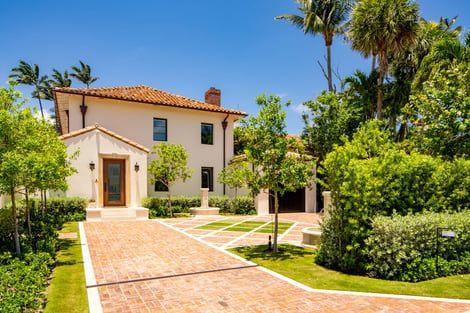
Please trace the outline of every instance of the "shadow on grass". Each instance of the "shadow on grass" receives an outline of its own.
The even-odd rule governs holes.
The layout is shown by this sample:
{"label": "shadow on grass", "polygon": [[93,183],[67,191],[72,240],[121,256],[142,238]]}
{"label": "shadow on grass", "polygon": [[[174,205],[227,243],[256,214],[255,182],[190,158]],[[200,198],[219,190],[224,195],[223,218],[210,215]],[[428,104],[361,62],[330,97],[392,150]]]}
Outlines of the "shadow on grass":
{"label": "shadow on grass", "polygon": [[251,246],[235,248],[234,250],[248,260],[259,259],[274,261],[282,261],[302,257],[314,256],[315,252],[304,248],[291,245],[284,244],[279,246],[279,252],[275,254],[268,250],[268,245]]}
{"label": "shadow on grass", "polygon": [[75,255],[71,250],[73,246],[81,246],[81,244],[74,239],[60,239],[59,242],[59,251],[61,254],[61,260],[56,260],[56,267],[74,265],[79,263],[83,263],[82,261],[78,262],[75,259]]}

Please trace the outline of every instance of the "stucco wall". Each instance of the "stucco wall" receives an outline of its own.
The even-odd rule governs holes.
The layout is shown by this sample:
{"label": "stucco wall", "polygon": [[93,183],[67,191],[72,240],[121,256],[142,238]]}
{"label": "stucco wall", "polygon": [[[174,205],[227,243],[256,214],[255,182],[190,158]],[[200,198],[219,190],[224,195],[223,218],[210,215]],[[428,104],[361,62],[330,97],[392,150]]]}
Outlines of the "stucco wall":
{"label": "stucco wall", "polygon": [[[126,206],[140,206],[142,198],[146,196],[147,192],[147,153],[97,130],[94,130],[84,134],[64,140],[69,154],[79,151],[77,158],[72,161],[72,165],[78,172],[67,179],[69,187],[65,195],[76,196],[80,196],[96,203],[96,206],[102,207],[103,203],[102,181],[103,179],[102,157],[126,159]],[[89,165],[92,161],[95,165],[95,170],[91,172]],[[140,165],[140,170],[137,172],[133,169],[136,163]]]}
{"label": "stucco wall", "polygon": [[[223,129],[221,123],[227,114],[169,107],[148,104],[87,97],[85,102],[88,107],[86,118],[86,127],[98,123],[104,127],[151,149],[153,145],[161,143],[153,140],[153,118],[167,118],[168,143],[182,144],[190,154],[188,164],[193,170],[192,178],[184,183],[178,183],[173,187],[172,194],[187,195],[199,195],[201,182],[201,167],[214,167],[214,190],[211,194],[221,195],[223,191],[223,186],[217,182],[217,177],[223,166]],[[82,123],[80,109],[82,98],[77,95],[69,95],[70,131],[81,129]],[[235,116],[229,116],[226,132],[226,164],[233,155],[233,127]],[[200,129],[202,123],[212,123],[214,127],[214,145],[201,145]],[[165,195],[165,192],[154,192],[154,185],[148,185],[148,195]],[[227,195],[231,193],[227,186]]]}

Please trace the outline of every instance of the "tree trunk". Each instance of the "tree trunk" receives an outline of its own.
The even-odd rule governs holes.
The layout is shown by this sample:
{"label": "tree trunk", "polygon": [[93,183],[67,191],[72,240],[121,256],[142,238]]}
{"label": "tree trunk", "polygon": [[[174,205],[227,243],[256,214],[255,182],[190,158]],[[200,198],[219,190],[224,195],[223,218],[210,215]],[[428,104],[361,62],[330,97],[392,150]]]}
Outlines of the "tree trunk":
{"label": "tree trunk", "polygon": [[168,187],[168,205],[169,209],[170,217],[173,217],[173,214],[171,202],[171,196],[170,187]]}
{"label": "tree trunk", "polygon": [[29,206],[29,192],[27,188],[25,188],[25,198],[26,212],[26,216],[28,231],[28,235],[31,241],[32,236],[31,225],[30,204]]}
{"label": "tree trunk", "polygon": [[275,213],[274,220],[273,245],[273,252],[274,254],[278,253],[278,214],[279,206],[278,197],[278,193],[276,190],[274,193],[274,199]]}
{"label": "tree trunk", "polygon": [[21,250],[20,243],[18,227],[17,213],[16,204],[15,193],[15,189],[12,185],[10,188],[11,199],[12,211],[12,216],[14,228],[14,238],[16,254],[19,255],[21,254]]}
{"label": "tree trunk", "polygon": [[42,189],[40,189],[40,203],[42,216],[44,217],[45,213],[44,200],[44,195]]}
{"label": "tree trunk", "polygon": [[43,190],[44,194],[44,209],[46,213],[47,211],[47,190]]}
{"label": "tree trunk", "polygon": [[377,56],[378,55],[374,54],[372,56],[372,61],[371,72],[373,72],[374,71],[376,67],[376,62]]}
{"label": "tree trunk", "polygon": [[40,107],[40,109],[43,122],[45,118],[44,117],[42,102],[40,97],[39,90],[38,91],[38,99]]}
{"label": "tree trunk", "polygon": [[329,92],[333,92],[334,91],[333,87],[332,78],[332,74],[331,55],[331,43],[327,43],[326,48],[327,46],[327,66],[328,84],[328,90]]}
{"label": "tree trunk", "polygon": [[387,66],[386,53],[383,52],[379,54],[379,74],[377,86],[377,110],[376,114],[378,120],[382,118],[383,96],[383,84],[384,80],[387,70]]}

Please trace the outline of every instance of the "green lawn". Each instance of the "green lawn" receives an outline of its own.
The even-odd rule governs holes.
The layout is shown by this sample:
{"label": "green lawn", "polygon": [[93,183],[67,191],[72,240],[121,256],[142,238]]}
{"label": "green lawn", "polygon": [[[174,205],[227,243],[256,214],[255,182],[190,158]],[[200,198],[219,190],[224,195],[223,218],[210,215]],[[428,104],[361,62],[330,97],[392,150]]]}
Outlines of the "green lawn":
{"label": "green lawn", "polygon": [[78,239],[64,239],[60,241],[61,249],[57,256],[57,264],[53,272],[51,283],[47,291],[47,301],[44,313],[60,312],[63,313],[84,313],[88,312],[87,292],[85,286],[85,277],[84,273],[78,224],[77,222],[72,222],[64,225],[62,232],[77,232]]}
{"label": "green lawn", "polygon": [[243,247],[232,249],[230,251],[253,262],[304,284],[313,288],[322,289],[398,294],[421,296],[440,297],[464,299],[470,299],[470,275],[460,275],[442,278],[416,283],[412,283],[384,280],[345,274],[335,271],[329,270],[314,263],[314,251],[290,245],[281,245],[282,252],[275,256],[265,252],[267,246],[259,246]]}
{"label": "green lawn", "polygon": [[[239,224],[235,225],[235,224],[241,222],[238,220],[229,220],[231,219],[226,220],[218,221],[210,223],[197,227],[197,229],[215,230],[219,230],[226,227],[233,225],[233,226],[223,230],[225,231],[244,232],[248,232],[253,230],[265,224],[266,225],[256,231],[260,233],[272,233],[272,227],[273,227],[272,223],[267,224],[262,221],[245,221]],[[292,223],[288,223],[280,222],[279,225],[279,234],[281,234],[288,230],[292,225]]]}

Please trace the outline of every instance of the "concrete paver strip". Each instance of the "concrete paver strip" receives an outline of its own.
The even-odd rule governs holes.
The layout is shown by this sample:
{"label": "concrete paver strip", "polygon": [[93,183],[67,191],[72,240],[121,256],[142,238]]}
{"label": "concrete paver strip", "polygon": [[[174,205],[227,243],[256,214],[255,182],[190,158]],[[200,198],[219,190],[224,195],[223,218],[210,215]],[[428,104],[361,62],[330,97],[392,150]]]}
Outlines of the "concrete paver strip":
{"label": "concrete paver strip", "polygon": [[[103,312],[345,312],[464,312],[470,309],[470,304],[373,297],[307,291],[260,268],[246,267],[250,263],[213,248],[183,233],[155,221],[123,222],[89,223],[84,224],[97,284],[116,283],[98,287]],[[203,271],[229,269],[236,267],[242,267],[238,269],[202,273],[196,274]],[[134,279],[143,279],[137,282],[128,282]]]}

